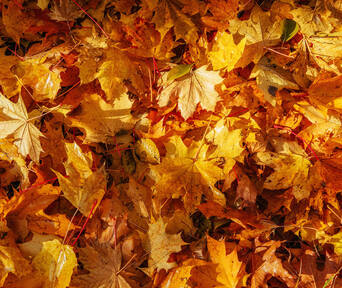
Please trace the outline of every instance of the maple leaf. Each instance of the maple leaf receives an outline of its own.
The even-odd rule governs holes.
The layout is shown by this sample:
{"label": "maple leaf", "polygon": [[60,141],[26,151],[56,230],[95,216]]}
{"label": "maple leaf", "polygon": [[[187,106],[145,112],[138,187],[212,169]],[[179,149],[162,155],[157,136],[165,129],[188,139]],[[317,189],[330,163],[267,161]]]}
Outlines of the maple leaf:
{"label": "maple leaf", "polygon": [[184,202],[185,208],[189,211],[193,211],[195,206],[199,204],[201,199],[202,194],[206,195],[209,199],[214,199],[220,203],[224,204],[225,200],[221,192],[215,188],[215,183],[224,177],[224,173],[222,169],[215,165],[215,160],[206,160],[207,145],[200,145],[200,143],[195,143],[188,148],[184,144],[180,137],[173,136],[166,145],[167,152],[167,157],[163,158],[161,164],[150,167],[152,170],[158,173],[155,186],[157,193],[157,199],[167,198],[171,196],[175,198],[184,196]]}
{"label": "maple leaf", "polygon": [[73,269],[77,266],[77,259],[75,254],[71,246],[60,243],[59,240],[56,239],[51,241],[43,242],[43,246],[41,251],[35,257],[32,262],[35,268],[40,271],[41,274],[45,276],[46,287],[52,287],[51,286],[58,288],[64,288],[68,287],[73,273]]}
{"label": "maple leaf", "polygon": [[[264,244],[265,245],[261,247],[257,250],[264,250],[267,249],[262,258],[263,262],[261,264],[256,270],[252,278],[251,285],[252,288],[256,288],[262,286],[263,286],[265,277],[269,274],[275,277],[279,277],[280,279],[284,280],[288,287],[295,287],[295,282],[292,275],[284,268],[282,263],[280,259],[276,255],[276,249],[282,244],[278,241],[270,241]],[[258,251],[256,251],[256,253],[261,253]]]}
{"label": "maple leaf", "polygon": [[[209,156],[214,157],[224,157],[228,161],[241,155],[244,150],[242,146],[242,140],[243,142],[242,133],[242,129],[228,129],[228,124],[223,118],[216,123],[215,127],[211,131],[207,133],[206,138],[207,140],[217,146],[216,150]],[[229,163],[231,167],[236,163],[233,160],[232,163]]]}
{"label": "maple leaf", "polygon": [[276,66],[271,64],[269,59],[264,56],[253,70],[251,77],[252,78],[256,77],[256,81],[259,88],[264,94],[264,98],[273,106],[277,105],[275,97],[277,92],[284,88],[293,89],[299,89],[298,85],[292,81],[292,75],[287,71]]}
{"label": "maple leaf", "polygon": [[4,95],[0,94],[0,138],[5,138],[9,136],[14,136],[14,144],[18,147],[18,151],[24,156],[29,155],[32,160],[36,162],[39,161],[39,157],[42,150],[41,143],[40,145],[39,137],[45,137],[36,126],[32,123],[32,119],[29,118],[26,108],[21,96],[19,96],[18,102],[14,103],[7,99]]}
{"label": "maple leaf", "polygon": [[161,217],[155,222],[149,225],[149,229],[147,234],[148,238],[146,245],[149,252],[150,250],[149,265],[149,269],[152,273],[154,269],[158,270],[163,269],[168,270],[176,265],[168,262],[169,256],[173,253],[181,251],[181,246],[186,244],[181,238],[180,234],[173,235],[165,233],[166,225]]}
{"label": "maple leaf", "polygon": [[136,121],[131,114],[132,103],[127,94],[122,94],[120,98],[115,100],[114,104],[107,104],[98,94],[93,94],[91,95],[86,95],[80,105],[80,112],[75,115],[71,114],[69,117],[72,126],[84,129],[86,133],[85,143],[97,142],[110,143],[114,141],[113,137],[115,133],[121,130],[128,130],[133,128]]}
{"label": "maple leaf", "polygon": [[246,39],[246,44],[244,52],[241,58],[241,61],[237,63],[236,67],[243,67],[247,65],[251,62],[257,63],[266,52],[265,46],[266,47],[274,46],[280,42],[280,37],[282,33],[282,25],[278,20],[271,17],[269,12],[264,12],[258,5],[254,6],[254,7],[248,20],[243,21],[235,19],[229,21],[229,30],[233,35],[237,33],[245,37]]}
{"label": "maple leaf", "polygon": [[203,109],[210,111],[214,111],[217,102],[220,98],[215,88],[216,85],[222,82],[223,78],[219,77],[219,72],[211,71],[206,70],[208,66],[204,65],[196,70],[189,73],[189,74],[175,80],[170,83],[166,83],[161,93],[160,93],[158,102],[159,106],[166,106],[173,97],[178,97],[178,107],[182,116],[186,121],[194,113],[198,104],[200,104]]}
{"label": "maple leaf", "polygon": [[291,153],[292,154],[284,154],[272,152],[259,152],[255,154],[255,159],[258,164],[266,165],[274,169],[274,172],[265,180],[264,187],[266,189],[277,190],[292,187],[294,196],[299,200],[306,198],[310,195],[311,187],[310,183],[308,183],[309,168],[312,166],[309,160],[302,156]]}
{"label": "maple leaf", "polygon": [[83,12],[77,6],[73,1],[69,0],[63,0],[59,1],[55,1],[53,7],[51,8],[51,12],[49,15],[50,18],[57,21],[74,21],[81,16]]}
{"label": "maple leaf", "polygon": [[14,74],[20,79],[19,82],[22,86],[28,86],[32,87],[33,91],[32,97],[33,97],[35,101],[40,101],[53,100],[57,95],[58,90],[60,89],[60,85],[61,81],[60,74],[58,68],[54,70],[50,69],[51,64],[46,61],[47,56],[40,59],[29,59],[21,62],[16,65],[12,68]]}
{"label": "maple leaf", "polygon": [[207,7],[211,14],[211,16],[205,16],[200,19],[208,26],[219,30],[222,31],[228,28],[229,26],[229,20],[234,19],[237,13],[239,2],[240,1],[234,0],[230,1],[220,0],[209,0],[207,6]]}
{"label": "maple leaf", "polygon": [[208,56],[213,66],[214,70],[225,68],[228,72],[234,69],[235,64],[239,61],[243,53],[246,41],[246,38],[242,38],[236,45],[232,35],[225,32],[220,32],[215,36],[215,41],[211,50]]}
{"label": "maple leaf", "polygon": [[[107,100],[112,102],[116,99],[120,98],[123,93],[128,92],[125,83],[129,80],[134,86],[136,90],[144,91],[145,85],[139,73],[139,69],[137,65],[124,53],[117,49],[107,49],[105,61],[99,66],[98,71],[94,77],[98,78],[102,88],[106,92]],[[86,66],[85,69],[89,69]]]}
{"label": "maple leaf", "polygon": [[77,276],[73,282],[79,286],[77,287],[92,287],[115,288],[129,288],[131,287],[122,275],[120,275],[122,272],[121,267],[122,263],[122,259],[121,246],[118,246],[114,249],[108,245],[104,244],[101,245],[96,242],[91,246],[84,247],[79,249],[79,260],[83,265],[84,268],[90,273]]}
{"label": "maple leaf", "polygon": [[216,271],[218,272],[217,281],[222,284],[216,287],[236,288],[241,278],[240,272],[244,267],[243,263],[239,261],[236,248],[230,253],[231,254],[226,255],[226,249],[224,241],[217,241],[211,237],[207,236],[207,245],[210,257],[213,262],[218,264]]}
{"label": "maple leaf", "polygon": [[180,0],[164,0],[156,1],[144,0],[143,5],[150,11],[154,11],[152,21],[156,25],[156,29],[160,32],[162,38],[173,27],[177,39],[183,38],[187,42],[195,42],[198,37],[198,29],[194,23],[193,23],[192,19],[182,12],[182,7],[183,9],[185,3],[189,5],[188,1]]}
{"label": "maple leaf", "polygon": [[[65,143],[66,151],[68,156],[68,160],[65,164],[65,168],[68,178],[63,176],[60,172],[54,171],[57,176],[65,198],[69,200],[76,208],[78,208],[83,215],[88,216],[93,206],[93,211],[94,211],[99,204],[105,192],[106,183],[103,168],[99,169],[94,172],[91,170],[92,160],[91,154],[85,155],[76,143]],[[94,206],[94,201],[97,201],[97,205]]]}
{"label": "maple leaf", "polygon": [[299,24],[301,33],[303,33],[304,38],[299,44],[299,54],[304,56],[304,65],[297,67],[303,69],[305,76],[312,80],[317,74],[316,68],[322,69],[333,72],[340,75],[341,69],[341,65],[339,59],[342,54],[342,50],[341,46],[342,42],[342,33],[334,29],[340,25],[340,21],[338,18],[334,18],[329,11],[324,10],[319,13],[309,7],[303,6],[289,12],[293,15],[294,20]]}

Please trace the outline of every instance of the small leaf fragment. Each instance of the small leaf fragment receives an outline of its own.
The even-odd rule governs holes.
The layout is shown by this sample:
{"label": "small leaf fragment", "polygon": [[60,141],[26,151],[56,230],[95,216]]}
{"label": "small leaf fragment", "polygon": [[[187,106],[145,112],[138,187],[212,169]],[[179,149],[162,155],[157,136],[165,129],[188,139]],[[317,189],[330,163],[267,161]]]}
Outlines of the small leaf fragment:
{"label": "small leaf fragment", "polygon": [[171,82],[172,81],[181,77],[189,73],[191,70],[193,66],[193,64],[181,64],[174,67],[168,72],[167,77],[167,81]]}
{"label": "small leaf fragment", "polygon": [[160,156],[159,151],[155,143],[150,139],[146,138],[141,138],[135,145],[136,147],[135,152],[141,161],[146,162],[153,164],[159,164],[160,162]]}
{"label": "small leaf fragment", "polygon": [[298,32],[299,30],[299,26],[296,21],[295,21],[291,19],[285,19],[283,23],[283,31],[281,36],[281,40],[284,42],[286,42],[293,38]]}

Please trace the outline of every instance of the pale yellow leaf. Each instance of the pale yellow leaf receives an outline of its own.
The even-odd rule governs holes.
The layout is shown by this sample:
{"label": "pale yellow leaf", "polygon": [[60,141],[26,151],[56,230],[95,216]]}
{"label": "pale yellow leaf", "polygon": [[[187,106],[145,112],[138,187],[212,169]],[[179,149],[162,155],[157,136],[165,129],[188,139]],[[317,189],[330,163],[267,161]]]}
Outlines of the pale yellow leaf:
{"label": "pale yellow leaf", "polygon": [[29,118],[24,102],[20,96],[17,103],[12,102],[4,96],[5,95],[0,94],[0,139],[6,138],[9,136],[15,137],[14,144],[18,147],[18,151],[24,156],[29,155],[33,161],[38,162],[40,154],[42,151],[42,149],[39,138],[44,136]]}
{"label": "pale yellow leaf", "polygon": [[239,61],[243,53],[246,41],[246,38],[241,39],[238,43],[235,42],[233,35],[226,32],[219,32],[216,36],[215,41],[211,50],[209,53],[209,58],[213,66],[213,70],[218,70],[224,68],[229,72],[234,69],[235,64]]}
{"label": "pale yellow leaf", "polygon": [[180,111],[182,116],[186,121],[194,113],[198,104],[200,104],[203,109],[210,111],[214,111],[217,102],[220,98],[218,93],[215,89],[215,86],[223,81],[218,71],[208,71],[206,65],[205,65],[180,78],[175,80],[170,83],[166,83],[160,95],[158,104],[162,107],[168,105],[169,101],[174,98],[178,98],[178,108]]}
{"label": "pale yellow leaf", "polygon": [[163,269],[167,270],[175,266],[175,263],[169,263],[167,262],[170,255],[173,253],[181,251],[181,246],[186,244],[181,238],[180,234],[173,235],[165,233],[166,225],[160,217],[157,221],[149,225],[148,236],[148,246],[150,247],[149,268],[152,270],[157,269],[157,271]]}
{"label": "pale yellow leaf", "polygon": [[43,246],[40,252],[33,260],[33,265],[40,273],[46,277],[44,288],[48,288],[52,287],[59,288],[64,288],[68,287],[73,273],[74,268],[77,266],[77,259],[75,254],[71,246],[60,243],[59,240],[56,239],[51,241],[43,242]]}

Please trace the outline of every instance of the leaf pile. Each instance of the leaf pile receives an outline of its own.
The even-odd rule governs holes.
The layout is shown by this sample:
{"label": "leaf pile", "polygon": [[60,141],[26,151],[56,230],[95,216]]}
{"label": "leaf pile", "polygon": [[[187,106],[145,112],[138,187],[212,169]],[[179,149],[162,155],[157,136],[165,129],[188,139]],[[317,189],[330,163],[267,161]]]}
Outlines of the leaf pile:
{"label": "leaf pile", "polygon": [[175,0],[0,0],[0,287],[64,288],[99,287],[103,288],[158,287],[166,288],[217,287],[233,288],[252,287],[342,287],[342,221],[342,34],[341,1],[321,0],[313,1]]}

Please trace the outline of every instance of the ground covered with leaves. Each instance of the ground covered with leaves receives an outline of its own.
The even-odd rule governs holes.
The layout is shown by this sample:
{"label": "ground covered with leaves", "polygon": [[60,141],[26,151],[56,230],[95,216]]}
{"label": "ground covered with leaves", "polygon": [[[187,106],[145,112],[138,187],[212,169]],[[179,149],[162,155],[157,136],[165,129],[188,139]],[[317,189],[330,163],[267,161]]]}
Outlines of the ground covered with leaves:
{"label": "ground covered with leaves", "polygon": [[216,0],[0,0],[0,287],[43,288],[88,287],[115,288],[156,287],[169,288],[212,287],[231,288],[342,287],[341,259],[342,253],[342,128],[342,2],[330,0],[286,0],[280,1]]}

